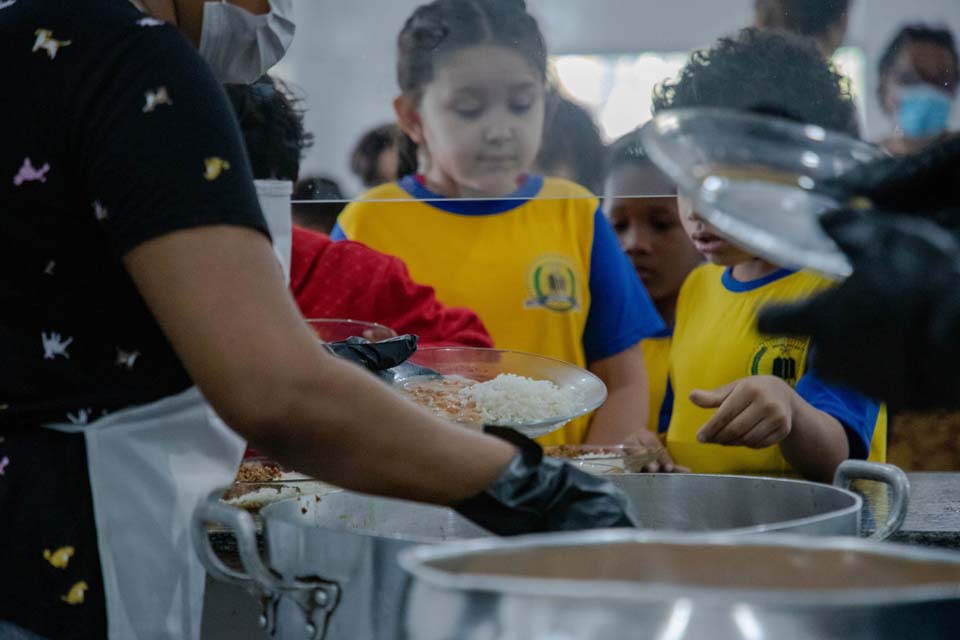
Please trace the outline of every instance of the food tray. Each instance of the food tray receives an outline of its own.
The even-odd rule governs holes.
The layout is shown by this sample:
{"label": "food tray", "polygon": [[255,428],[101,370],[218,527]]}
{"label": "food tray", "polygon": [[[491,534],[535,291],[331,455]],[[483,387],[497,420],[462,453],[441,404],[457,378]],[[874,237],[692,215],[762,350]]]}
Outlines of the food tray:
{"label": "food tray", "polygon": [[572,445],[567,444],[543,447],[545,455],[566,460],[585,471],[596,474],[635,473],[641,472],[646,465],[657,460],[663,449],[626,445]]}

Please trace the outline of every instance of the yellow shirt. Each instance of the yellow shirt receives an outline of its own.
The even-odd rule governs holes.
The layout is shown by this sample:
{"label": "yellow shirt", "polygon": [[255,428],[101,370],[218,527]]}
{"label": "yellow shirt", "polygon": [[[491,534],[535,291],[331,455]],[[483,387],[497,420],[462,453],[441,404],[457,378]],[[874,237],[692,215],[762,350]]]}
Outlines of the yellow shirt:
{"label": "yellow shirt", "polygon": [[[411,177],[376,188],[343,210],[332,238],[348,238],[404,259],[414,280],[434,286],[439,300],[449,305],[470,307],[480,316],[498,348],[519,350],[557,358],[580,366],[615,355],[664,328],[661,320],[602,214],[597,198],[581,187],[565,180],[530,176],[518,192],[500,200],[444,200]],[[590,422],[584,417],[538,440],[544,445],[583,442]]]}
{"label": "yellow shirt", "polygon": [[829,281],[808,273],[783,270],[749,283],[734,281],[729,270],[713,265],[703,265],[692,272],[683,286],[678,301],[677,318],[670,358],[670,375],[675,395],[667,437],[668,448],[675,461],[699,473],[748,473],[795,474],[777,446],[760,450],[696,442],[696,434],[713,414],[715,410],[699,408],[688,399],[693,389],[712,390],[749,375],[775,375],[785,380],[811,405],[833,416],[860,437],[861,449],[869,442],[875,443],[871,459],[884,460],[886,445],[886,412],[881,406],[844,389],[826,385],[805,371],[808,353],[808,340],[781,336],[762,336],[755,331],[758,309],[769,303],[802,299],[832,285]]}
{"label": "yellow shirt", "polygon": [[643,339],[641,345],[648,379],[649,393],[649,406],[648,429],[654,433],[658,433],[663,406],[668,385],[669,371],[669,361],[672,338],[670,334]]}

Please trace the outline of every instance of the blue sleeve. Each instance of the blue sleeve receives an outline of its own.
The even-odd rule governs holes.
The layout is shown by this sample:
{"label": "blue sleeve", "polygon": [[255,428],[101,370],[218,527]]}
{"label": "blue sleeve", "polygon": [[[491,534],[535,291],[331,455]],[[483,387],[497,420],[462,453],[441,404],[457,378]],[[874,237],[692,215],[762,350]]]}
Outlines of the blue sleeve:
{"label": "blue sleeve", "polygon": [[796,387],[797,393],[813,407],[830,415],[839,421],[844,427],[848,437],[851,459],[866,459],[869,454],[873,433],[880,409],[880,404],[845,388],[827,384],[820,380],[813,371],[808,371],[801,378]]}
{"label": "blue sleeve", "polygon": [[583,337],[583,343],[588,363],[614,356],[635,345],[645,338],[661,333],[666,327],[638,276],[620,246],[612,229],[598,206],[594,216],[594,228],[589,285],[591,301]]}
{"label": "blue sleeve", "polygon": [[336,223],[330,234],[330,238],[334,241],[338,241],[347,240],[348,238],[339,223]]}

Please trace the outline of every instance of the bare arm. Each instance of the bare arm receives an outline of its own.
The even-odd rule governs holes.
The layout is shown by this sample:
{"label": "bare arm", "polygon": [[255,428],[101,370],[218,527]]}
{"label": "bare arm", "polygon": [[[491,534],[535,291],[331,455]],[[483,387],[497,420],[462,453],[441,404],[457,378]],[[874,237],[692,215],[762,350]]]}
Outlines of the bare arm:
{"label": "bare arm", "polygon": [[793,402],[793,427],[789,436],[780,443],[781,450],[788,463],[805,477],[827,483],[831,482],[838,466],[849,457],[849,442],[843,425],[835,418],[809,404],[795,392],[791,390]]}
{"label": "bare arm", "polygon": [[645,431],[649,409],[649,391],[646,371],[641,346],[637,345],[611,357],[591,363],[588,368],[607,385],[608,397],[605,403],[595,413],[587,439],[589,444],[621,444],[629,440],[640,431]]}
{"label": "bare arm", "polygon": [[449,504],[481,492],[496,479],[512,457],[515,449],[498,440],[442,421],[395,394],[373,376],[326,353],[302,319],[284,285],[272,248],[262,235],[245,227],[211,226],[176,232],[139,245],[124,258],[127,269],[194,381],[221,417],[255,446],[295,469],[343,487],[370,493]]}
{"label": "bare arm", "polygon": [[649,389],[646,369],[641,346],[638,344],[616,355],[590,364],[590,370],[604,381],[608,390],[608,399],[595,414],[586,440],[587,444],[630,444],[652,449],[662,449],[657,461],[648,464],[644,470],[652,472],[662,471],[667,472],[678,470],[668,453],[655,435],[647,429],[649,406]]}
{"label": "bare arm", "polygon": [[849,455],[849,445],[844,428],[839,421],[809,404],[782,380],[773,376],[751,376],[733,382],[713,391],[694,390],[689,398],[700,407],[717,409],[716,413],[701,429],[697,436],[700,441],[731,446],[744,446],[760,449],[779,444],[786,460],[804,477],[824,482],[830,482],[836,469]]}

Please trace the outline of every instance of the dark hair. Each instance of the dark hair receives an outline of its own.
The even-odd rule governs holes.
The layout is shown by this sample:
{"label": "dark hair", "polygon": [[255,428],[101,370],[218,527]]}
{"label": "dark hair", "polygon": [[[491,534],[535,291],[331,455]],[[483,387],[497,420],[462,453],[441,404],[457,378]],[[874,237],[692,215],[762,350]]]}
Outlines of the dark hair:
{"label": "dark hair", "polygon": [[856,136],[859,130],[855,107],[844,80],[823,57],[811,40],[785,32],[748,28],[731,37],[722,38],[710,48],[694,52],[676,82],[665,81],[655,89],[653,103],[655,112],[676,108],[697,107],[717,107],[773,114]]}
{"label": "dark hair", "polygon": [[359,177],[366,187],[372,187],[382,182],[378,173],[378,163],[380,156],[383,152],[392,148],[398,150],[401,132],[397,125],[392,123],[379,126],[369,131],[362,136],[353,150],[350,163],[352,172]]}
{"label": "dark hair", "polygon": [[598,128],[589,112],[577,103],[566,98],[556,91],[551,91],[547,98],[543,141],[536,163],[545,173],[549,173],[558,166],[566,164],[572,167],[576,182],[596,193],[602,186],[605,147]]}
{"label": "dark hair", "polygon": [[[294,188],[292,198],[294,202],[292,209],[294,224],[325,233],[330,233],[336,222],[337,217],[346,205],[345,199],[338,183],[329,177],[321,176],[307,176],[297,182]],[[326,202],[296,202],[314,200]]]}
{"label": "dark hair", "polygon": [[[465,48],[488,45],[505,47],[522,54],[545,79],[547,64],[547,55],[545,42],[535,18],[528,13],[524,0],[434,0],[430,3],[419,6],[406,21],[398,36],[397,78],[401,92],[416,101],[420,100],[424,87],[432,81],[438,64],[445,58]],[[416,169],[416,145],[404,134],[400,151],[401,175]]]}
{"label": "dark hair", "polygon": [[754,0],[758,26],[769,29],[781,29],[805,36],[815,37],[826,34],[849,10],[850,0]]}
{"label": "dark hair", "polygon": [[344,200],[344,195],[339,185],[334,179],[324,176],[318,176],[310,175],[296,182],[292,195],[292,200]]}
{"label": "dark hair", "polygon": [[940,46],[950,51],[956,64],[960,67],[960,57],[957,50],[955,41],[950,31],[945,28],[936,28],[921,24],[912,24],[904,27],[900,30],[886,48],[880,58],[878,64],[878,72],[881,84],[892,69],[900,52],[906,45],[914,43],[927,43]]}
{"label": "dark hair", "polygon": [[276,179],[296,181],[303,152],[312,145],[313,136],[304,130],[303,113],[297,106],[299,101],[282,81],[266,75],[250,85],[224,85],[236,114],[243,137],[255,179]]}
{"label": "dark hair", "polygon": [[527,12],[524,0],[436,0],[418,7],[406,22],[398,37],[398,57],[397,70],[399,87],[404,94],[417,97],[433,77],[439,60],[465,48],[486,45],[500,46],[514,50],[526,57],[536,70],[545,76],[547,63],[546,45],[536,20]]}
{"label": "dark hair", "polygon": [[616,140],[609,148],[604,166],[604,175],[607,176],[615,170],[625,166],[652,167],[656,166],[648,156],[642,144],[640,129],[636,129]]}

